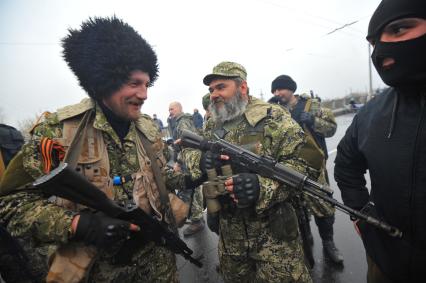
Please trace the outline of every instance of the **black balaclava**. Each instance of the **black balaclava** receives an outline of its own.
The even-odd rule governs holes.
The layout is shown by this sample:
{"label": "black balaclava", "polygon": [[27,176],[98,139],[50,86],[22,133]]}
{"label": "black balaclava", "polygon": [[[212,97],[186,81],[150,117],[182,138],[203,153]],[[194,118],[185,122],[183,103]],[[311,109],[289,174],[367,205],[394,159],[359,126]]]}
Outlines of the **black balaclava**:
{"label": "black balaclava", "polygon": [[[398,19],[412,17],[426,19],[426,0],[383,0],[378,7],[372,17],[369,24],[367,39],[374,42],[375,46],[371,58],[376,69],[383,81],[388,85],[395,87],[424,87],[426,83],[426,35],[409,40],[397,42],[380,42],[380,36],[385,26],[391,22]],[[396,62],[388,69],[383,69],[382,64],[385,58],[393,58]]]}

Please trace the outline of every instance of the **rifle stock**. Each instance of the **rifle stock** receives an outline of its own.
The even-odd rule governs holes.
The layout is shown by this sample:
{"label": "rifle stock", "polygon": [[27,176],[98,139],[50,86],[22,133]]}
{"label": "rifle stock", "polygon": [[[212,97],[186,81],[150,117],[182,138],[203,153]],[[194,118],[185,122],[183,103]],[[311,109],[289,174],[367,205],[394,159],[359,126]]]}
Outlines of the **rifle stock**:
{"label": "rifle stock", "polygon": [[72,169],[65,163],[59,166],[48,174],[35,180],[32,185],[47,194],[56,196],[81,204],[104,213],[110,217],[121,219],[137,225],[141,228],[141,232],[144,238],[148,240],[164,246],[175,253],[181,255],[187,260],[199,267],[202,267],[202,263],[191,256],[193,252],[182,240],[171,231],[141,209],[137,207],[130,209],[125,209],[119,206],[83,176]]}
{"label": "rifle stock", "polygon": [[232,163],[245,168],[252,172],[287,185],[293,188],[302,190],[313,196],[320,198],[331,204],[337,209],[349,215],[354,218],[362,220],[386,232],[393,237],[402,238],[402,233],[399,229],[388,224],[378,219],[353,209],[339,202],[331,197],[332,193],[328,185],[323,185],[312,180],[300,173],[279,163],[272,158],[267,156],[260,156],[250,151],[219,138],[215,141],[209,141],[188,130],[184,130],[180,141],[183,146],[199,149],[203,151],[211,151],[219,154],[228,155]]}

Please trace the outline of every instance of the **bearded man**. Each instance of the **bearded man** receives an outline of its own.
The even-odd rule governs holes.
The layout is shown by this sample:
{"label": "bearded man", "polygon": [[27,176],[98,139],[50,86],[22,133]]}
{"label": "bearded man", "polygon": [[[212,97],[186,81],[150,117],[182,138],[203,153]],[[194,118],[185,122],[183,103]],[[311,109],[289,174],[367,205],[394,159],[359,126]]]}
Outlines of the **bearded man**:
{"label": "bearded man", "polygon": [[[292,188],[256,174],[248,173],[232,165],[233,176],[225,180],[225,184],[228,194],[218,198],[222,207],[216,219],[208,219],[208,226],[219,234],[218,249],[221,273],[225,282],[312,282],[304,261],[304,256],[299,233],[297,219],[291,201],[298,194]],[[301,155],[301,151],[305,144],[305,136],[301,128],[291,117],[288,111],[277,105],[268,104],[249,95],[246,70],[242,65],[232,62],[222,62],[213,68],[213,72],[205,77],[203,81],[209,88],[211,117],[206,124],[204,134],[207,139],[221,138],[259,154],[271,156],[284,165],[306,174],[318,176],[319,171],[313,168]],[[192,178],[199,178],[208,169],[220,167],[220,161],[214,158],[211,153],[184,149],[184,157]],[[220,169],[217,174],[221,175]]]}

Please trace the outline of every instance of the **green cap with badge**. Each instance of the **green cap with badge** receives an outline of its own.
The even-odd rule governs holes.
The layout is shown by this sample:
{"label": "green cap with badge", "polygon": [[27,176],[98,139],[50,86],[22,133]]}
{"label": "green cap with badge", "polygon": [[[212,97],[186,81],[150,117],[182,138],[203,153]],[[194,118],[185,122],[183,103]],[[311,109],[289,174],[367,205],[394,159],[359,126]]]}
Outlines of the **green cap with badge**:
{"label": "green cap with badge", "polygon": [[247,78],[247,73],[245,69],[242,65],[239,64],[234,62],[224,61],[215,66],[212,73],[205,76],[203,80],[203,83],[208,86],[211,82],[213,80],[217,78],[241,78],[242,80],[246,80]]}

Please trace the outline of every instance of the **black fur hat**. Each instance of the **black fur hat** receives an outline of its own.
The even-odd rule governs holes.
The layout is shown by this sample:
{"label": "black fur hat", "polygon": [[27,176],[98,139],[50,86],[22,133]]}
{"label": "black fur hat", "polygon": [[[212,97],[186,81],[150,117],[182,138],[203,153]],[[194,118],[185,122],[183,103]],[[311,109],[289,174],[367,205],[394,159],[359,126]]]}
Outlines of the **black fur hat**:
{"label": "black fur hat", "polygon": [[63,52],[63,56],[68,65],[77,77],[82,87],[93,99],[97,100],[110,95],[119,89],[127,82],[132,71],[139,70],[148,73],[152,85],[157,78],[158,72],[157,56],[151,46],[131,26],[114,16],[111,18],[90,18],[86,21],[82,23],[80,30],[69,29],[69,35],[62,40]]}

